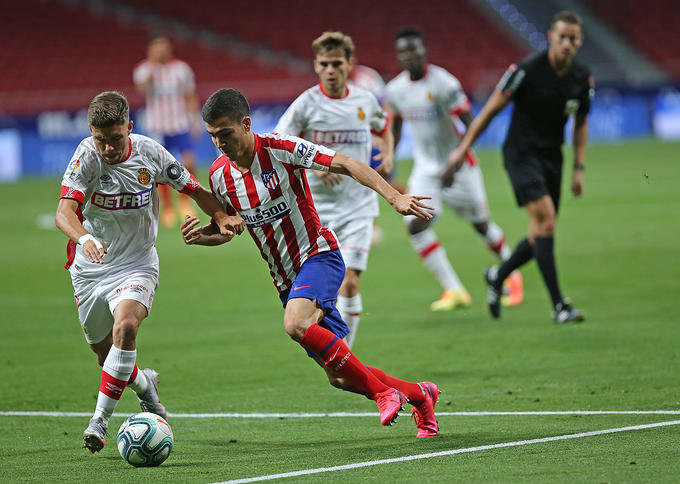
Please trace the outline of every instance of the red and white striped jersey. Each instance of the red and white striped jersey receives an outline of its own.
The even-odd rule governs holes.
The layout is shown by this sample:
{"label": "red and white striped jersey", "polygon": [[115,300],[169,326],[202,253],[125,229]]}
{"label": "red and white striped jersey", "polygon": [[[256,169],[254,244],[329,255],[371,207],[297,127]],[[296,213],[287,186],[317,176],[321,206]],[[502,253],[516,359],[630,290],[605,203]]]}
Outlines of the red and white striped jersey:
{"label": "red and white striped jersey", "polygon": [[133,267],[146,269],[158,273],[158,257],[154,246],[158,229],[158,206],[157,183],[167,184],[188,195],[200,186],[193,176],[160,144],[146,136],[131,134],[129,138],[129,157],[119,163],[112,165],[105,163],[97,153],[92,137],[85,138],[77,148],[63,176],[60,198],[74,199],[80,203],[78,214],[85,229],[108,247],[103,264],[91,263],[83,253],[81,246],[69,241],[67,248],[68,261],[65,268],[90,276],[102,276]]}
{"label": "red and white striped jersey", "polygon": [[[414,145],[414,165],[413,172],[425,175],[438,176],[447,164],[450,152],[458,145],[459,135],[456,131],[453,117],[470,110],[471,105],[458,79],[441,67],[429,64],[423,77],[415,81],[411,80],[409,72],[405,70],[387,84],[387,99],[394,112],[408,122],[411,129]],[[474,165],[474,159],[470,155],[468,162]]]}
{"label": "red and white striped jersey", "polygon": [[335,151],[293,136],[273,134],[255,134],[254,158],[249,171],[243,172],[223,154],[213,164],[210,171],[210,185],[214,194],[230,214],[238,213],[243,219],[264,260],[268,263],[274,284],[280,292],[290,288],[303,263],[314,254],[339,248],[334,232],[322,227],[310,193],[304,169],[312,169],[328,171]]}
{"label": "red and white striped jersey", "polygon": [[164,64],[155,63],[145,60],[137,64],[133,72],[133,79],[136,84],[146,83],[151,77],[151,88],[147,91],[145,127],[147,132],[159,135],[175,135],[189,131],[191,124],[191,114],[187,108],[186,96],[195,92],[195,86],[194,73],[188,64],[178,59],[173,58]]}

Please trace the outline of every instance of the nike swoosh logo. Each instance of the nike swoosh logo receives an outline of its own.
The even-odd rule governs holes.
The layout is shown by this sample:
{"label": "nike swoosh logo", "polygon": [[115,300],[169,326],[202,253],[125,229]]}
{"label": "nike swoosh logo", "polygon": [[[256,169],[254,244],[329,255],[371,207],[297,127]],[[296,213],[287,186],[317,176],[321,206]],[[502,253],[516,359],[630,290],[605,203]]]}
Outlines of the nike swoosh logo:
{"label": "nike swoosh logo", "polygon": [[338,347],[335,352],[333,356],[328,360],[328,363],[332,362],[335,358],[336,357],[338,352],[340,348],[341,347]]}
{"label": "nike swoosh logo", "polygon": [[297,291],[299,289],[311,287],[312,286],[306,285],[308,286],[297,286],[292,289],[295,291]]}

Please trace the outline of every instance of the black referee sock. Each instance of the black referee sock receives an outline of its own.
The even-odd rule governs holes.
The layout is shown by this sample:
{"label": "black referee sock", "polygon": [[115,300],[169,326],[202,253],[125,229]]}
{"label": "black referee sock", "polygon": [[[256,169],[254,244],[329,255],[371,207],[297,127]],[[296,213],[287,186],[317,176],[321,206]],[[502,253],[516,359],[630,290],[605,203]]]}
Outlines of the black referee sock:
{"label": "black referee sock", "polygon": [[516,269],[517,269],[531,260],[534,255],[534,249],[527,239],[527,237],[519,242],[511,256],[499,267],[497,274],[498,287],[500,288],[504,280]]}
{"label": "black referee sock", "polygon": [[545,284],[552,298],[553,306],[562,301],[562,296],[557,277],[557,272],[554,255],[554,237],[535,237],[534,254]]}

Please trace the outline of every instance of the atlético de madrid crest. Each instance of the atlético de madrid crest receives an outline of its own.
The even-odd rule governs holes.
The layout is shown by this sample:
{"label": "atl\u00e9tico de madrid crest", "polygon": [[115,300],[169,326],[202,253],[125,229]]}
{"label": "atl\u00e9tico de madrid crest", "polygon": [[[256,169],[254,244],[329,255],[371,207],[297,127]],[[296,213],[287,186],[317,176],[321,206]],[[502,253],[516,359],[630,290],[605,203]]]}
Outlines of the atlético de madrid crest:
{"label": "atl\u00e9tico de madrid crest", "polygon": [[277,173],[275,169],[271,169],[265,171],[261,173],[261,177],[263,182],[267,189],[271,191],[275,189],[279,186],[280,180]]}
{"label": "atl\u00e9tico de madrid crest", "polygon": [[150,174],[146,168],[141,168],[139,169],[138,170],[138,180],[142,185],[146,185],[150,183],[151,178]]}

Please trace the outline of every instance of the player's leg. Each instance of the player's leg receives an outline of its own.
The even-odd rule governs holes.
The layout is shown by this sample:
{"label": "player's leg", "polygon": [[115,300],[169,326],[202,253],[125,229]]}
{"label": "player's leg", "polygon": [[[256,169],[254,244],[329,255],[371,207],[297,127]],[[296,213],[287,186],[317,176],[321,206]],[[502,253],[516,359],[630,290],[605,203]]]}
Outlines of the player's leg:
{"label": "player's leg", "polygon": [[[482,172],[479,165],[466,165],[457,173],[456,182],[452,186],[444,189],[443,194],[444,201],[451,207],[458,216],[468,221],[483,239],[490,250],[499,258],[502,264],[511,257],[511,250],[506,242],[504,232],[495,222],[490,219],[487,197]],[[515,269],[508,278],[504,280],[503,296],[502,301],[504,305],[513,306],[520,304],[523,299],[523,286],[522,277],[519,271]]]}
{"label": "player's leg", "polygon": [[442,202],[439,178],[412,175],[409,181],[408,193],[416,193],[431,196],[427,203],[435,208],[433,219],[426,221],[411,215],[403,217],[408,232],[412,247],[419,256],[424,264],[434,275],[442,287],[443,291],[441,297],[430,305],[431,311],[440,311],[451,310],[457,307],[466,306],[470,304],[471,299],[464,287],[452,265],[445,250],[431,226],[441,213]]}
{"label": "player's leg", "polygon": [[[177,220],[172,197],[172,191],[170,186],[165,184],[158,184],[158,190],[160,202],[160,222],[164,227],[169,228],[175,226]],[[172,137],[154,134],[152,137],[170,151],[173,149],[172,144]]]}
{"label": "player's leg", "polygon": [[316,254],[304,262],[293,285],[293,289],[280,294],[285,306],[284,317],[284,327],[289,336],[307,350],[308,355],[322,360],[324,365],[351,384],[354,389],[365,389],[365,395],[376,401],[380,412],[381,425],[390,425],[396,418],[406,398],[400,392],[387,386],[374,376],[346,345],[343,339],[349,332],[347,325],[341,318],[335,304],[338,289],[345,273],[345,267],[339,250]]}
{"label": "player's leg", "polygon": [[351,330],[345,339],[347,344],[351,349],[355,340],[361,315],[363,308],[359,285],[362,272],[366,270],[371,243],[373,227],[371,218],[364,218],[352,220],[333,228],[341,244],[341,252],[346,268],[346,272],[338,293],[336,306],[342,318]]}

